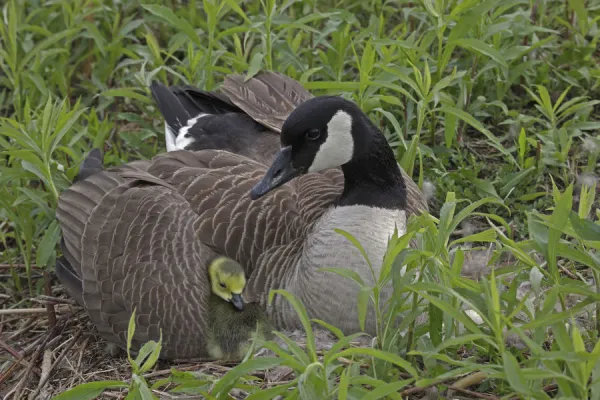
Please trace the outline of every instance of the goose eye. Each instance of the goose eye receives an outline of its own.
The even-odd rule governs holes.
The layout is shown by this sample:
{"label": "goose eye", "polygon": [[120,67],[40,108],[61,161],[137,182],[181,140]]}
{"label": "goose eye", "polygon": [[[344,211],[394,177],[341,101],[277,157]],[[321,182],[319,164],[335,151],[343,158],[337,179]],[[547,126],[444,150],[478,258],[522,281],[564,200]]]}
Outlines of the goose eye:
{"label": "goose eye", "polygon": [[306,132],[306,138],[309,140],[317,140],[320,136],[320,131],[317,129],[311,129]]}
{"label": "goose eye", "polygon": [[221,282],[220,284],[221,288],[225,289],[226,287],[226,285],[225,284]]}

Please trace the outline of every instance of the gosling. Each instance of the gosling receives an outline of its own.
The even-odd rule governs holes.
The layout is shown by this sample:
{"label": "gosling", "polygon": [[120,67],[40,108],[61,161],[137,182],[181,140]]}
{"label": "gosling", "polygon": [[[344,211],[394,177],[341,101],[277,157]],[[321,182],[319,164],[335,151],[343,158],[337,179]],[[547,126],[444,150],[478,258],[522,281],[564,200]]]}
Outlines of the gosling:
{"label": "gosling", "polygon": [[263,310],[258,303],[244,303],[241,295],[246,285],[246,281],[244,271],[241,265],[233,259],[226,257],[218,257],[211,262],[208,269],[212,292],[209,301],[208,333],[207,338],[207,351],[209,356],[214,359],[227,360],[242,360],[250,346],[250,339],[271,340],[273,327]]}

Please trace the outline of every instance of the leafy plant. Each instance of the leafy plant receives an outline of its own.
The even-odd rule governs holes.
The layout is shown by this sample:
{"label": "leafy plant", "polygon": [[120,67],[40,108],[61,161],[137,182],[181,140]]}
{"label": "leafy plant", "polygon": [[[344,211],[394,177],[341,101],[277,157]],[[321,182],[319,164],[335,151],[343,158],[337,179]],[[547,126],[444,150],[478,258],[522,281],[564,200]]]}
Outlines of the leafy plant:
{"label": "leafy plant", "polygon": [[155,365],[160,354],[162,343],[162,331],[161,337],[158,342],[152,341],[146,342],[139,350],[134,360],[131,355],[131,344],[135,331],[135,310],[133,310],[129,323],[127,334],[127,357],[132,369],[132,376],[130,382],[118,381],[111,380],[107,381],[97,381],[81,384],[60,394],[54,398],[55,400],[70,399],[92,399],[98,397],[107,389],[128,388],[128,399],[158,399],[152,392],[146,380],[142,374],[152,369]]}

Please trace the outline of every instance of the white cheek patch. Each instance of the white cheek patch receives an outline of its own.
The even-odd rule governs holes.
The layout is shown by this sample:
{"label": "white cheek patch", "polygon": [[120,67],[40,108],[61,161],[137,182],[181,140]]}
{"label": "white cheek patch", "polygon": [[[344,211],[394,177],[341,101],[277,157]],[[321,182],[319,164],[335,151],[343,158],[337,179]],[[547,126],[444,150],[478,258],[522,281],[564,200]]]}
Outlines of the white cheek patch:
{"label": "white cheek patch", "polygon": [[308,171],[313,172],[319,171],[340,166],[347,163],[352,159],[354,150],[354,143],[352,135],[352,117],[344,111],[340,110],[332,117],[327,126],[328,133],[326,141],[322,143]]}
{"label": "white cheek patch", "polygon": [[[177,138],[171,139],[171,144],[169,144],[168,133],[167,136],[167,151],[184,150],[187,146],[196,140],[192,137],[185,137],[188,133],[189,129],[193,127],[200,118],[210,115],[202,113],[193,118],[189,119],[186,125],[181,128],[177,134]],[[172,135],[172,137],[176,135]]]}

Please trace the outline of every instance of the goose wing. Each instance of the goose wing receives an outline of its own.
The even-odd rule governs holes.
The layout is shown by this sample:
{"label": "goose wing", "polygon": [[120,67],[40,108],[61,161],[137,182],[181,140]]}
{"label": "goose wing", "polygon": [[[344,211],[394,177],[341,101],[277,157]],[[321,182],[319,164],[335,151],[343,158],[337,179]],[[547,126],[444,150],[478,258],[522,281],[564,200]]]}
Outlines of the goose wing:
{"label": "goose wing", "polygon": [[96,173],[76,183],[61,195],[56,213],[63,231],[63,251],[65,258],[57,269],[57,274],[68,273],[65,285],[72,296],[80,301],[101,335],[110,341],[124,345],[126,341],[127,325],[132,312],[136,309],[136,329],[132,344],[137,348],[150,339],[158,340],[162,328],[164,351],[162,357],[168,358],[205,356],[203,337],[209,289],[204,266],[213,253],[196,239],[194,225],[196,217],[185,199],[170,186],[143,170],[151,164],[136,162],[122,167]]}
{"label": "goose wing", "polygon": [[220,89],[231,101],[256,121],[269,128],[279,133],[284,122],[289,114],[300,104],[314,96],[309,92],[297,81],[280,73],[268,71],[261,71],[249,80],[238,74],[228,75]]}
{"label": "goose wing", "polygon": [[[156,156],[152,161],[138,162],[94,173],[76,183],[61,195],[56,214],[63,230],[63,252],[65,257],[58,269],[68,275],[64,285],[74,298],[81,302],[101,335],[113,342],[125,345],[128,321],[132,311],[136,310],[135,348],[148,340],[157,340],[162,329],[164,358],[204,357],[205,353],[206,316],[210,291],[206,270],[209,260],[218,254],[226,255],[240,261],[250,276],[264,254],[277,247],[296,251],[309,226],[338,198],[342,185],[336,184],[339,174],[309,174],[257,201],[250,201],[249,189],[259,181],[266,170],[265,166],[242,156],[218,150],[206,150],[196,152],[176,151]],[[272,279],[285,271],[281,269],[268,278]]]}
{"label": "goose wing", "polygon": [[201,113],[210,114],[239,113],[244,112],[230,100],[225,94],[215,91],[212,92],[201,90],[195,87],[187,85],[169,87],[169,89],[178,99],[182,105],[191,115],[195,116]]}
{"label": "goose wing", "polygon": [[201,242],[222,254],[240,261],[249,274],[257,264],[259,258],[268,249],[290,243],[297,239],[302,239],[310,225],[337,201],[343,188],[343,176],[336,170],[309,174],[299,177],[260,199],[252,201],[249,194],[252,187],[262,178],[266,171],[264,165],[243,156],[219,150],[204,150],[196,152],[179,151],[162,154],[154,158],[148,172],[175,187],[198,217],[196,225],[196,232]]}

